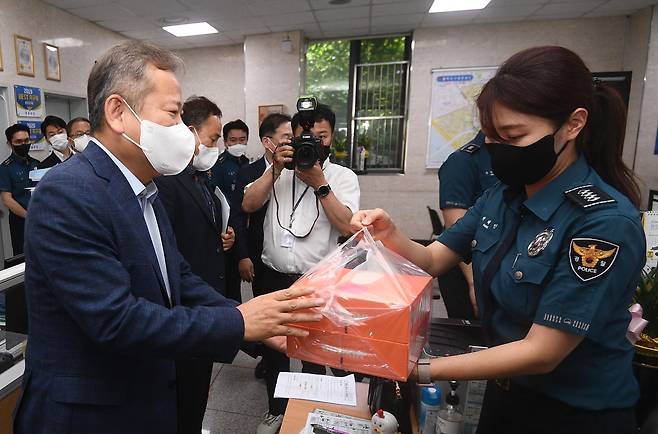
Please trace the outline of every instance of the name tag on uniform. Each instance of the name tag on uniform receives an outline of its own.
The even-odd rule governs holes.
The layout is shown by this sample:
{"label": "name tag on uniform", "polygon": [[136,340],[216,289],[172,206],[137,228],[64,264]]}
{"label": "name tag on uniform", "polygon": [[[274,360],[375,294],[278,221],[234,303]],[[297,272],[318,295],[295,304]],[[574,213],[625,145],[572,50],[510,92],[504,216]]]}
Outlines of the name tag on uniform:
{"label": "name tag on uniform", "polygon": [[281,247],[286,248],[293,248],[295,242],[295,238],[292,234],[287,231],[283,231],[281,237],[281,241],[280,243]]}

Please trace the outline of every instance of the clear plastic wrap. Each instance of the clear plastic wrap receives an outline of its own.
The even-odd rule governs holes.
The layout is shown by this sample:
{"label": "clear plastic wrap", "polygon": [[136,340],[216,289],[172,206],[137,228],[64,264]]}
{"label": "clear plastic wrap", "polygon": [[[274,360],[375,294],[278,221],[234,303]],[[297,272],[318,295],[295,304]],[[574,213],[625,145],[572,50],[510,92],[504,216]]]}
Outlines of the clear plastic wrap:
{"label": "clear plastic wrap", "polygon": [[314,310],[324,315],[320,322],[294,325],[308,331],[310,335],[304,338],[288,337],[288,353],[290,357],[351,371],[396,380],[406,381],[422,351],[427,336],[431,304],[431,277],[421,269],[374,240],[366,229],[355,235],[316,265],[292,286],[314,288],[316,295],[326,299],[326,306]]}

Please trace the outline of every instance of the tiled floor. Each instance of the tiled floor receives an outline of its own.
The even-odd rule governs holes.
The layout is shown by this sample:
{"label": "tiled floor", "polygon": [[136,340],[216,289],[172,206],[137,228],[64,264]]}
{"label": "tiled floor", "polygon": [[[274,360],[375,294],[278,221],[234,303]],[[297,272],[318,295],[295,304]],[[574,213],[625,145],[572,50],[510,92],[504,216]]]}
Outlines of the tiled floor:
{"label": "tiled floor", "polygon": [[[264,380],[259,380],[254,377],[254,369],[258,361],[245,354],[240,352],[232,364],[215,364],[212,379],[209,396],[209,400],[203,425],[203,434],[254,434],[267,409],[267,400]],[[445,317],[445,308],[441,300],[435,300],[432,313],[434,317]],[[243,300],[251,297],[251,289],[247,286],[243,286]],[[290,367],[294,371],[301,371],[301,365],[299,361],[293,360]]]}

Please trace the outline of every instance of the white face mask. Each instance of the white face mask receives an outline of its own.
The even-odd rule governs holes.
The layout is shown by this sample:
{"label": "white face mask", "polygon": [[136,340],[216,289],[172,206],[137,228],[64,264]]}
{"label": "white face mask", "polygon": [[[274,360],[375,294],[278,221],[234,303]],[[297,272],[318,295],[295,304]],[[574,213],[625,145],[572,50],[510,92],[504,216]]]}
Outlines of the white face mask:
{"label": "white face mask", "polygon": [[85,134],[81,136],[73,139],[73,145],[74,149],[78,152],[83,152],[86,148],[91,138],[87,135]]}
{"label": "white face mask", "polygon": [[68,140],[67,133],[63,133],[57,134],[53,136],[49,139],[50,143],[53,148],[54,149],[60,152],[63,152],[68,146]]}
{"label": "white face mask", "polygon": [[128,103],[123,101],[140,123],[140,144],[123,133],[122,136],[140,148],[144,153],[147,159],[158,173],[165,175],[175,175],[181,173],[188,165],[194,154],[195,146],[195,139],[193,134],[182,122],[172,126],[163,126],[148,120],[141,120],[140,118]]}
{"label": "white face mask", "polygon": [[199,153],[195,155],[192,162],[192,166],[198,171],[206,171],[212,168],[215,164],[219,156],[219,149],[216,147],[208,147],[201,143],[198,134],[195,130],[196,135],[199,140]]}
{"label": "white face mask", "polygon": [[244,155],[245,154],[247,149],[247,145],[245,144],[236,144],[234,145],[228,146],[227,151],[228,149],[229,155],[230,154],[236,157],[240,157]]}

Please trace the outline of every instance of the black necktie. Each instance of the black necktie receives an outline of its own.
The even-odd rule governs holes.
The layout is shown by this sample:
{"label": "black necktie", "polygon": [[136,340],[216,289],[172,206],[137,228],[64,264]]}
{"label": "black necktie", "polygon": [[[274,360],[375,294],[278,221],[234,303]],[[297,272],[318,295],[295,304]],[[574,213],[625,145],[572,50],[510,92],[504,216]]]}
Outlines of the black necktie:
{"label": "black necktie", "polygon": [[495,303],[491,288],[492,279],[499,270],[500,265],[503,259],[516,240],[519,226],[525,214],[522,208],[511,222],[510,227],[484,271],[481,280],[483,285],[479,289],[483,302],[483,328],[487,345],[491,346],[495,345],[491,322]]}

